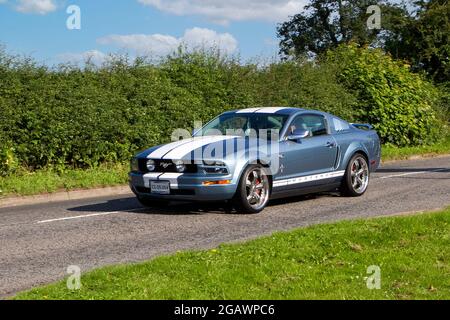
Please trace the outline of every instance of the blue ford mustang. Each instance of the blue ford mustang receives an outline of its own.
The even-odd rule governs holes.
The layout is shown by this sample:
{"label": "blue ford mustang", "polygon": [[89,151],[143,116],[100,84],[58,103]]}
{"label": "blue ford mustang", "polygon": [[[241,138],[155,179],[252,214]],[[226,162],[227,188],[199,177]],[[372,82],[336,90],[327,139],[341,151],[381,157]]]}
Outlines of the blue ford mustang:
{"label": "blue ford mustang", "polygon": [[257,213],[263,210],[270,199],[302,194],[339,189],[343,195],[355,197],[363,195],[367,189],[371,173],[377,169],[380,163],[381,150],[379,137],[370,125],[358,124],[351,124],[337,117],[323,112],[294,108],[255,108],[227,112],[222,114],[194,133],[193,137],[164,145],[153,147],[132,158],[129,179],[130,187],[144,206],[156,206],[165,205],[174,200],[187,201],[208,201],[231,200],[238,212],[247,213]]}

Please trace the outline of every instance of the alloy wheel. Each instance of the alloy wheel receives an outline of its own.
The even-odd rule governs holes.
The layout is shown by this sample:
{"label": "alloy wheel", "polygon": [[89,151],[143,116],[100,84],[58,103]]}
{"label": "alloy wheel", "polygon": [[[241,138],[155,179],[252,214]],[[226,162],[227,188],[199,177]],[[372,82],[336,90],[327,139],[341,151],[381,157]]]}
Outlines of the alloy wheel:
{"label": "alloy wheel", "polygon": [[259,210],[265,207],[268,201],[269,197],[269,180],[266,174],[262,168],[256,168],[247,173],[246,179],[246,189],[247,201],[250,206],[255,210]]}

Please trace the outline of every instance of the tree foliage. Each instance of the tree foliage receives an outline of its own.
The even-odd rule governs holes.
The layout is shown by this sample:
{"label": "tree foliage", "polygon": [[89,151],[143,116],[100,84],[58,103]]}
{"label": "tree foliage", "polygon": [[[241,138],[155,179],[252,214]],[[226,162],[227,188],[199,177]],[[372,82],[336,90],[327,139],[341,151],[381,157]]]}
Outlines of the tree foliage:
{"label": "tree foliage", "polygon": [[[450,82],[450,62],[449,58],[450,50],[450,0],[417,0],[408,2],[408,5],[391,1],[361,0],[352,1],[338,0],[310,0],[304,11],[291,17],[289,21],[284,22],[278,26],[278,36],[280,40],[280,53],[283,58],[320,55],[343,44],[355,43],[368,46],[381,48],[390,53],[397,59],[409,60],[413,71],[418,72],[423,71],[432,79],[439,83]],[[375,4],[380,6],[382,16],[381,21],[381,30],[368,30],[367,25],[368,16],[367,7]]]}
{"label": "tree foliage", "polygon": [[438,82],[443,82],[450,81],[450,62],[449,58],[450,52],[450,2],[447,0],[431,0],[427,1],[414,1],[418,9],[414,12],[414,16],[410,18],[406,24],[397,26],[390,35],[386,39],[385,49],[390,52],[397,58],[409,60],[412,64],[413,70],[418,71],[422,70],[428,73],[432,79]]}
{"label": "tree foliage", "polygon": [[[277,31],[278,37],[280,40],[280,54],[284,57],[294,56],[299,57],[307,55],[314,55],[321,54],[329,50],[337,47],[341,44],[353,42],[362,45],[375,45],[380,39],[380,35],[384,34],[396,26],[403,23],[408,15],[405,7],[396,4],[392,4],[387,1],[367,0],[356,0],[352,1],[340,0],[311,0],[303,12],[297,14],[290,18],[290,20],[279,25]],[[371,15],[366,10],[372,5],[376,5],[380,6],[382,13],[382,30],[377,29],[369,30],[367,26],[367,21]]]}

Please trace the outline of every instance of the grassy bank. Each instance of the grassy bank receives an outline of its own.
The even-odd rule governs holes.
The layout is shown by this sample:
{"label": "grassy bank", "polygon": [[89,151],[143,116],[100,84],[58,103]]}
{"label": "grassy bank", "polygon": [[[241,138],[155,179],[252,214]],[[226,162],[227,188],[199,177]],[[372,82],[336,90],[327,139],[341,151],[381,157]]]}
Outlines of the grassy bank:
{"label": "grassy bank", "polygon": [[400,160],[407,159],[416,156],[431,156],[429,157],[445,154],[450,154],[450,134],[448,134],[446,138],[439,142],[431,145],[412,147],[402,147],[402,148],[390,146],[383,146],[383,161]]}
{"label": "grassy bank", "polygon": [[[103,268],[83,275],[81,279],[82,287],[79,291],[68,291],[65,281],[17,295],[16,299],[450,299],[450,208],[441,212],[410,216],[383,218],[360,221],[349,221],[333,224],[319,225],[291,232],[279,233],[242,244],[224,245],[212,250],[180,253],[171,256],[161,257],[145,263]],[[381,270],[381,290],[371,290],[367,289],[367,268],[373,265],[379,266]]]}
{"label": "grassy bank", "polygon": [[59,172],[50,169],[33,172],[22,171],[15,175],[11,175],[6,177],[0,177],[0,200],[2,196],[23,195],[31,195],[45,193],[52,193],[58,191],[65,190],[84,189],[111,186],[127,184],[127,173],[129,169],[129,165],[116,164],[114,165],[103,165],[96,168],[81,170],[68,169],[63,172]]}

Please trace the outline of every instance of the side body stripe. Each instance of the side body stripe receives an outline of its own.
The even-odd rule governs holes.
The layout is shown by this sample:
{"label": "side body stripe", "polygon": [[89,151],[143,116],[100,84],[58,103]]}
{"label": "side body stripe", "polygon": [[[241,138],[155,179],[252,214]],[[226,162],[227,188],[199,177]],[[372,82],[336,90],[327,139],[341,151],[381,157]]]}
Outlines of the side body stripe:
{"label": "side body stripe", "polygon": [[282,180],[278,180],[274,181],[273,186],[274,188],[279,187],[301,184],[311,182],[328,179],[333,178],[342,177],[345,175],[345,171],[337,171],[335,172],[330,172],[326,173],[307,176],[298,177],[289,179]]}

